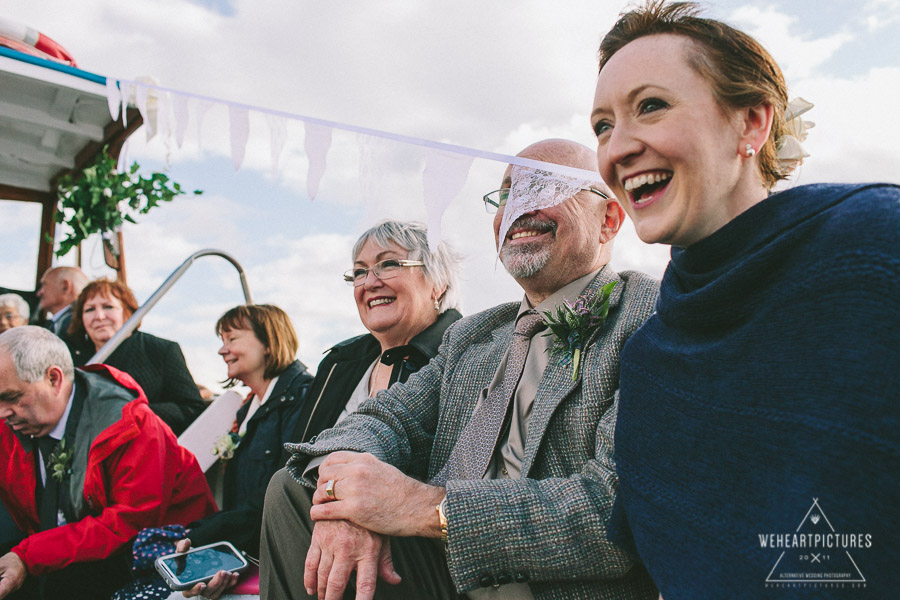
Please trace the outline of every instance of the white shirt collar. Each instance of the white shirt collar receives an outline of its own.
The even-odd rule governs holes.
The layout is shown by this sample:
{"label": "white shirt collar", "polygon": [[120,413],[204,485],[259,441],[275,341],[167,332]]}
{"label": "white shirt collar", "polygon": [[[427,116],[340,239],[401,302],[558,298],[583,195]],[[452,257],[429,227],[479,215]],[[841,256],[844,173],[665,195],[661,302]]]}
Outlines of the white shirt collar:
{"label": "white shirt collar", "polygon": [[72,390],[68,399],[66,408],[61,418],[55,427],[48,435],[54,439],[61,440],[65,433],[66,426],[73,403],[75,388],[75,384],[73,381]]}
{"label": "white shirt collar", "polygon": [[[75,383],[73,382],[72,390],[69,397],[66,408],[61,418],[48,436],[58,441],[62,439],[65,433],[66,426],[73,403],[75,387]],[[42,483],[46,485],[47,476],[45,464],[45,460],[49,460],[49,457],[45,457],[41,456],[41,460],[39,461],[40,475]]]}
{"label": "white shirt collar", "polygon": [[278,375],[271,380],[269,385],[264,395],[260,400],[259,404],[261,406],[265,404],[271,395],[279,378]]}
{"label": "white shirt collar", "polygon": [[278,375],[271,380],[265,393],[261,399],[258,399],[255,395],[250,401],[250,406],[247,413],[239,427],[238,434],[242,436],[245,434],[249,422],[253,416],[268,400],[272,393],[279,378]]}
{"label": "white shirt collar", "polygon": [[71,303],[56,313],[52,314],[51,320],[55,322],[69,311],[71,310]]}

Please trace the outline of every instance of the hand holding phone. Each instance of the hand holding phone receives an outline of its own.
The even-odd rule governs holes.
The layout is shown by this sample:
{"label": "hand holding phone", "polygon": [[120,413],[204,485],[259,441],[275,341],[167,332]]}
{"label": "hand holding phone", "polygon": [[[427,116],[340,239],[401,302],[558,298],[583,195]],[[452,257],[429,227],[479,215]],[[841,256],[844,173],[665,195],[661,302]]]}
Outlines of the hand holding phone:
{"label": "hand holding phone", "polygon": [[171,588],[178,591],[189,589],[200,583],[207,583],[220,571],[226,571],[232,573],[240,573],[247,569],[249,564],[242,554],[231,544],[227,542],[220,542],[191,549],[185,553],[175,553],[158,557],[155,563],[157,570]]}

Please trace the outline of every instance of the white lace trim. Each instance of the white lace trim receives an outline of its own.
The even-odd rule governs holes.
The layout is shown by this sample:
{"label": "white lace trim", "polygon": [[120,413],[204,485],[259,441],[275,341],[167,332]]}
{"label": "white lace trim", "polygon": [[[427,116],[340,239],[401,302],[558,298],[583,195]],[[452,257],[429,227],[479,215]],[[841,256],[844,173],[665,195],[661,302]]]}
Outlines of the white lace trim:
{"label": "white lace trim", "polygon": [[498,239],[502,241],[497,254],[505,241],[507,232],[514,221],[527,212],[539,210],[557,205],[572,197],[582,189],[596,184],[595,181],[577,178],[544,170],[514,165],[511,172],[512,183],[500,227]]}

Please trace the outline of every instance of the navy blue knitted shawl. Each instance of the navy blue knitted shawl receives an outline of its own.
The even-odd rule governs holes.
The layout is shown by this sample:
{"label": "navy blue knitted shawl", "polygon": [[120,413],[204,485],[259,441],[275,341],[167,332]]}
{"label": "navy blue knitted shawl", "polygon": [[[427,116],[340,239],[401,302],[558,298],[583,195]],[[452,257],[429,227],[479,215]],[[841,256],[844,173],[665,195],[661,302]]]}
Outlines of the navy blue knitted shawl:
{"label": "navy blue knitted shawl", "polygon": [[900,587],[900,408],[900,187],[889,185],[810,185],[776,194],[750,209],[707,238],[686,249],[675,249],[661,285],[658,311],[628,342],[621,355],[621,384],[615,455],[620,484],[609,538],[639,555],[666,600],[706,598],[894,597]]}

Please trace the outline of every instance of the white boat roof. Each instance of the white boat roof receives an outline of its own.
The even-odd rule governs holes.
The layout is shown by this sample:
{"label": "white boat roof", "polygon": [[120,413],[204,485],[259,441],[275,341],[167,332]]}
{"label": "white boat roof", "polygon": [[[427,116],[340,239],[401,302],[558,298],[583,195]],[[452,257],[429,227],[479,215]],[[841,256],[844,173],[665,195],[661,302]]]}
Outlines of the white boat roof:
{"label": "white boat roof", "polygon": [[[50,192],[52,180],[60,174],[83,163],[82,152],[96,152],[97,145],[108,139],[108,128],[113,124],[106,96],[106,78],[86,71],[0,47],[0,184],[42,192]],[[121,121],[116,126],[121,129]]]}

